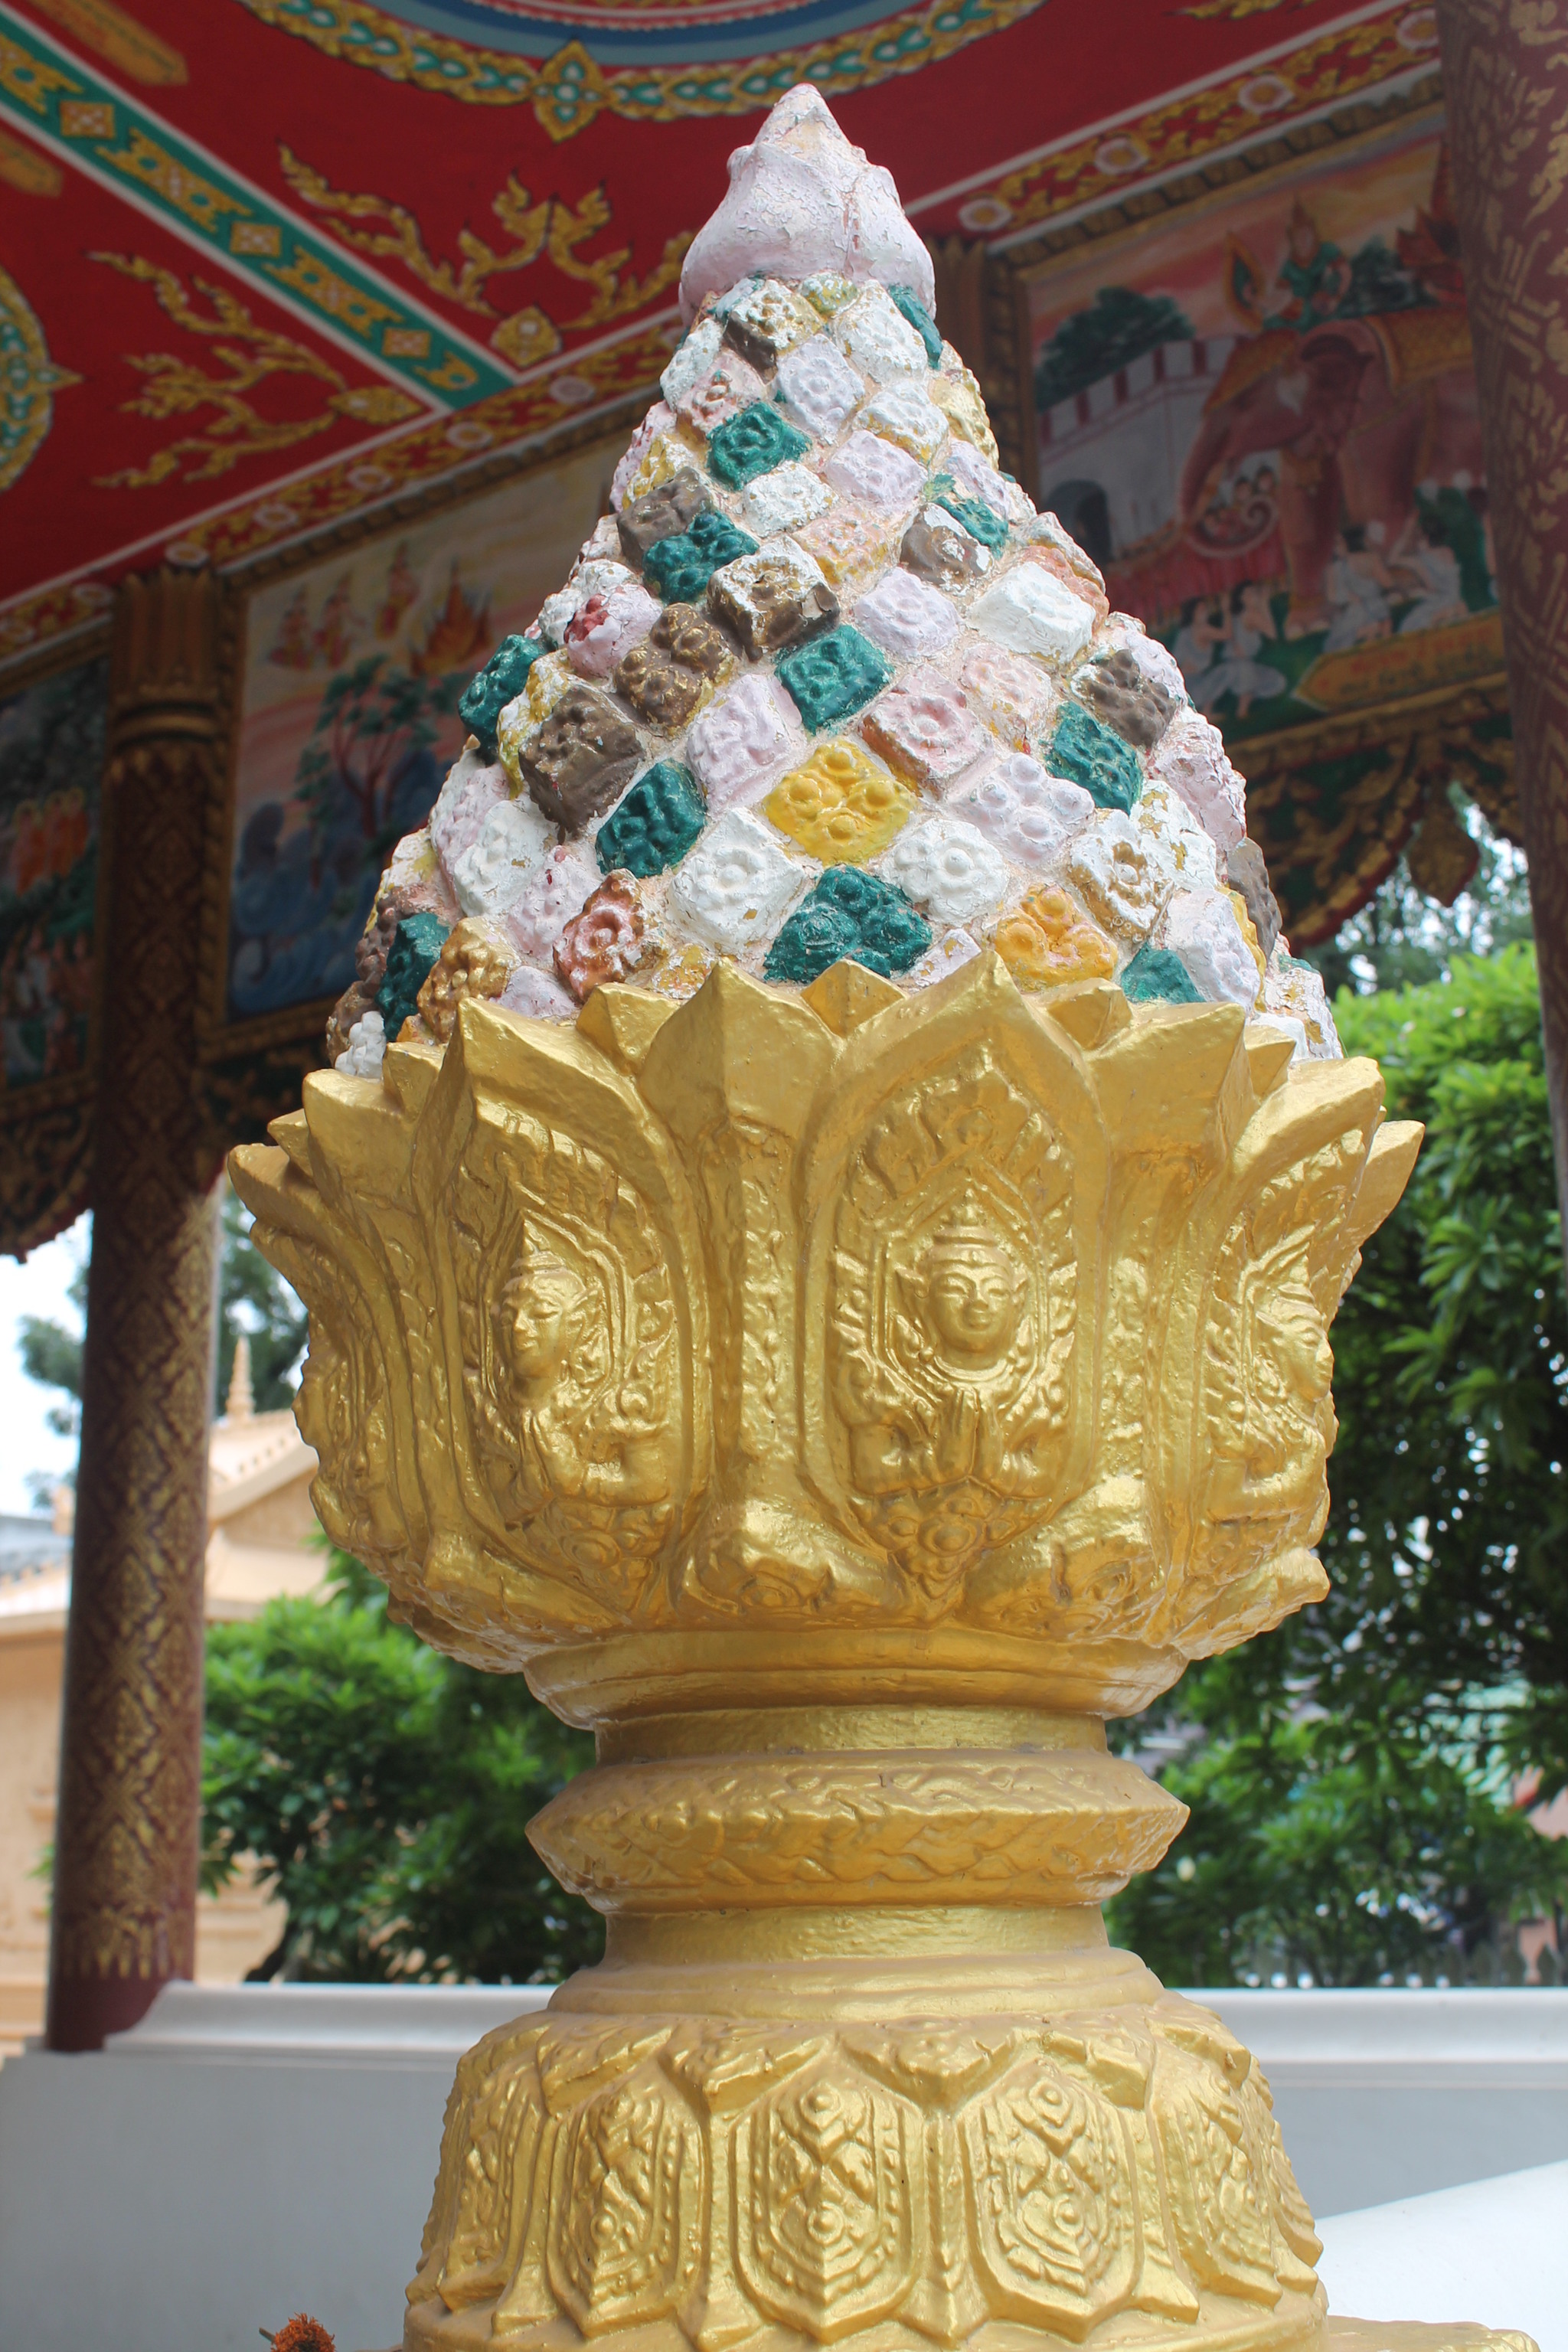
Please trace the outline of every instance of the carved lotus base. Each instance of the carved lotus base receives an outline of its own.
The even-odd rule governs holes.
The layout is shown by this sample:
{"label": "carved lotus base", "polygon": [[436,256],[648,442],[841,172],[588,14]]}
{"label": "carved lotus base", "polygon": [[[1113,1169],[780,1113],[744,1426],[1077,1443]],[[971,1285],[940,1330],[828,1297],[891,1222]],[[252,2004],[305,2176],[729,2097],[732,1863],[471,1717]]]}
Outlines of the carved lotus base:
{"label": "carved lotus base", "polygon": [[[1321,2249],[1282,2147],[1261,2072],[1211,2013],[1163,1991],[1137,1960],[1107,1948],[1079,1919],[1080,1948],[1034,1958],[795,1962],[787,1977],[755,1962],[721,1969],[616,1961],[573,1979],[548,2011],[491,2034],[462,2061],[448,2109],[439,2179],[405,2337],[409,2352],[499,2346],[569,2352],[586,2337],[635,2338],[638,2352],[794,2352],[852,2336],[875,2350],[1175,2344],[1201,2352],[1322,2344],[1323,2301],[1311,2265]],[[682,1998],[723,1997],[725,2012],[690,2015]]]}

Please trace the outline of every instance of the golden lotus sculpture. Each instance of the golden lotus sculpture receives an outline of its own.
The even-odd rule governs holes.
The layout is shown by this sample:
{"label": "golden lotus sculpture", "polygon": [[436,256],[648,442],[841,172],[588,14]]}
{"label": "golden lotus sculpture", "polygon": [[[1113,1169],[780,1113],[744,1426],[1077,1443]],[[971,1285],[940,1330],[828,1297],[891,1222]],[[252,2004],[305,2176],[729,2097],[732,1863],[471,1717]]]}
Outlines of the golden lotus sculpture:
{"label": "golden lotus sculpture", "polygon": [[1326,1517],[1331,1320],[1363,1241],[1398,1199],[1421,1131],[1384,1123],[1375,1065],[1290,1059],[1291,1042],[1226,1004],[1134,1006],[1109,982],[1026,998],[987,955],[916,997],[847,962],[791,998],[721,964],[687,1003],[604,986],[568,1028],[467,1002],[449,1046],[390,1046],[382,1081],[329,1074],[234,1171],[265,1250],[311,1308],[300,1423],[321,1459],[315,1499],[331,1535],[374,1566],[424,1637],[480,1665],[524,1672],[542,1699],[597,1734],[598,1759],[533,1825],[539,1851],[607,1917],[606,1958],[461,2062],[406,2328],[408,2347],[563,2347],[605,2336],[648,2352],[780,2352],[859,2336],[870,2347],[1315,2346],[1327,2339],[1314,2238],[1256,2064],[1219,2023],[1108,1944],[1098,1905],[1166,1850],[1184,1809],[1106,1746],[1104,1725],[1326,1589],[1310,1548]]}

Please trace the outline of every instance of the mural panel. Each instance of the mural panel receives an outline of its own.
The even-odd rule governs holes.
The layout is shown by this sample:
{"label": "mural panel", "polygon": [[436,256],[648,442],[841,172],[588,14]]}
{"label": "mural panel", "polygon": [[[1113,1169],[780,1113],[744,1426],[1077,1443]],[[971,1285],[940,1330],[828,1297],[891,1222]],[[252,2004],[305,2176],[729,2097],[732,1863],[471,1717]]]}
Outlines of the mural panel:
{"label": "mural panel", "polygon": [[605,502],[619,444],[602,444],[427,520],[255,592],[247,605],[230,851],[226,1017],[238,1023],[337,995],[353,976],[353,947],[368,916],[383,867],[400,836],[422,824],[463,735],[455,709],[463,686],[506,635],[522,628],[564,576]]}
{"label": "mural panel", "polygon": [[1236,741],[1497,674],[1502,656],[1471,350],[1440,117],[1426,112],[1353,146],[1332,148],[1095,247],[1062,257],[1029,275],[1039,495],[1100,562],[1114,604],[1136,614],[1174,650],[1194,700]]}
{"label": "mural panel", "polygon": [[46,1079],[68,1077],[86,1066],[94,980],[94,921],[99,849],[100,798],[108,703],[108,663],[100,660],[60,672],[0,703],[0,1091],[17,1094]]}

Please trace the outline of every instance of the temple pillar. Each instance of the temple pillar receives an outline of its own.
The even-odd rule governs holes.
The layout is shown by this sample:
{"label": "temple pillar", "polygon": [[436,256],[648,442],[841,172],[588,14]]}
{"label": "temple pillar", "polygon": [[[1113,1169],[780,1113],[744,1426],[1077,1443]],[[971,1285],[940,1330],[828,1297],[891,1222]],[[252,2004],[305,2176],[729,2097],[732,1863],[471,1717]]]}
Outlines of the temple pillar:
{"label": "temple pillar", "polygon": [[193,1086],[205,837],[216,769],[217,593],[208,577],[164,573],[124,583],[116,612],[104,792],[105,878],[100,931],[101,1003],[81,1444],[62,1732],[47,2033],[54,2050],[91,2049],[142,2015],[164,1981],[194,1973],[199,1821],[206,1467],[216,1227]]}
{"label": "temple pillar", "polygon": [[1561,10],[1526,8],[1514,0],[1438,0],[1454,190],[1473,339],[1495,572],[1504,623],[1518,786],[1534,922],[1559,1195],[1568,1236],[1568,278],[1562,274],[1568,244],[1568,180],[1563,170],[1562,127],[1568,111],[1568,46]]}

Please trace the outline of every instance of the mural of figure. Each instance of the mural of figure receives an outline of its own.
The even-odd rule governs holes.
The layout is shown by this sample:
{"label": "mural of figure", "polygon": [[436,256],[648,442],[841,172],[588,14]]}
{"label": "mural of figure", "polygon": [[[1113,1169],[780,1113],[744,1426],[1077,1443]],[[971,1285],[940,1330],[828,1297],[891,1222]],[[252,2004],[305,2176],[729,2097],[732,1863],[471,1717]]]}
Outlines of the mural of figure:
{"label": "mural of figure", "polygon": [[1459,561],[1436,516],[1426,515],[1417,519],[1415,545],[1400,557],[1394,568],[1401,580],[1408,583],[1416,599],[1398,622],[1400,635],[1448,625],[1465,619],[1468,608],[1462,592]]}
{"label": "mural of figure", "polygon": [[1255,699],[1266,699],[1284,692],[1288,682],[1282,671],[1256,658],[1265,642],[1277,638],[1277,626],[1261,584],[1250,582],[1233,590],[1224,625],[1224,641],[1229,651],[1189,686],[1195,706],[1206,713],[1227,693],[1235,696],[1237,717],[1246,717]]}
{"label": "mural of figure", "polygon": [[1390,572],[1362,526],[1347,524],[1336,537],[1334,555],[1325,575],[1325,593],[1331,616],[1322,650],[1331,653],[1388,635],[1393,625],[1387,593],[1394,584]]}
{"label": "mural of figure", "polygon": [[1198,687],[1216,665],[1219,648],[1226,643],[1226,631],[1223,607],[1216,598],[1194,598],[1184,606],[1173,650],[1194,702],[1204,708]]}
{"label": "mural of figure", "polygon": [[1289,326],[1300,332],[1336,314],[1352,286],[1352,267],[1338,246],[1322,238],[1310,212],[1298,200],[1292,208],[1287,239],[1287,253],[1276,282],[1288,298],[1279,312],[1264,320],[1268,328]]}

